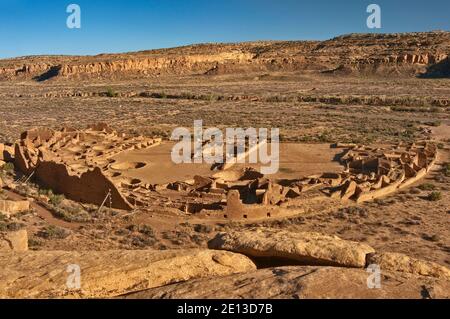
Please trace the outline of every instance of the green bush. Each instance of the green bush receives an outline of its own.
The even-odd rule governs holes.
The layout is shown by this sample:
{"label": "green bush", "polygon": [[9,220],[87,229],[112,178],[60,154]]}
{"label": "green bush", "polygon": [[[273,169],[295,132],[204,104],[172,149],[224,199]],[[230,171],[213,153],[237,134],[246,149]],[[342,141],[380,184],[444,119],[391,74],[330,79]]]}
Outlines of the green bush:
{"label": "green bush", "polygon": [[64,195],[58,195],[52,194],[49,198],[50,203],[55,206],[59,206],[65,198]]}
{"label": "green bush", "polygon": [[54,194],[54,193],[51,189],[49,190],[43,189],[39,189],[38,192],[39,195],[43,195],[48,197],[51,204],[55,206],[59,206],[65,198],[64,195],[62,195]]}
{"label": "green bush", "polygon": [[430,195],[428,197],[429,200],[432,201],[438,201],[442,199],[442,193],[440,192],[435,191],[435,192],[430,193]]}
{"label": "green bush", "polygon": [[106,95],[111,98],[119,96],[118,95],[117,91],[116,93],[112,88],[107,88]]}

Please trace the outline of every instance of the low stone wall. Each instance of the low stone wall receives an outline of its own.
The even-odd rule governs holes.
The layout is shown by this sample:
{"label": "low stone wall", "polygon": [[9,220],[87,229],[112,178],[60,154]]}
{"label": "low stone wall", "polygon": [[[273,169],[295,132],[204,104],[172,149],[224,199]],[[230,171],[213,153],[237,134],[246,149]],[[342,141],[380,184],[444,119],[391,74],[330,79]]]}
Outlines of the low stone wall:
{"label": "low stone wall", "polygon": [[132,206],[120,192],[112,181],[102,173],[101,169],[97,167],[80,175],[71,175],[66,165],[53,162],[40,162],[36,169],[35,175],[38,180],[43,186],[51,189],[57,193],[63,194],[70,199],[81,202],[101,205],[110,190],[111,192],[112,207],[118,209],[131,210]]}

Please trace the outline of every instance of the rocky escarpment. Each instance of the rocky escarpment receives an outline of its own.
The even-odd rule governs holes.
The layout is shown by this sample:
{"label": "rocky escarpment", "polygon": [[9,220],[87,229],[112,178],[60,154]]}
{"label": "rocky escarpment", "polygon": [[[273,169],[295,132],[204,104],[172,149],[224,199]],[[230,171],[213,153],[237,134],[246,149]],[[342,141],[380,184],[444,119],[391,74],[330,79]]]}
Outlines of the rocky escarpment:
{"label": "rocky escarpment", "polygon": [[[127,251],[123,251],[87,252],[67,252],[59,251],[31,252],[0,252],[0,264],[2,268],[0,275],[0,298],[108,298],[120,295],[198,278],[229,275],[234,273],[254,271],[256,268],[252,261],[243,255],[226,252],[207,250],[146,251]],[[80,281],[80,289],[75,289],[68,285],[71,271],[70,265],[79,267]]]}
{"label": "rocky escarpment", "polygon": [[[450,269],[430,261],[418,260],[399,253],[377,252],[366,244],[344,240],[337,237],[318,233],[299,233],[262,228],[237,232],[221,233],[209,242],[210,247],[221,250],[206,249],[154,251],[87,251],[83,252],[69,251],[13,251],[6,249],[0,252],[0,298],[159,298],[214,298],[218,299],[241,298],[259,299],[268,298],[285,298],[289,299],[310,298],[449,298]],[[260,256],[268,257],[271,263],[261,264]]]}
{"label": "rocky escarpment", "polygon": [[58,79],[107,77],[112,78],[204,74],[211,75],[258,71],[300,71],[305,70],[326,73],[351,74],[404,75],[411,76],[415,75],[445,77],[449,74],[448,52],[450,52],[450,32],[429,32],[427,33],[381,34],[355,34],[338,37],[324,42],[313,41],[254,42],[235,44],[203,44],[170,49],[146,51],[123,54],[111,54],[88,57],[70,57],[54,56],[30,57],[0,61],[0,80],[11,79],[31,79],[42,81],[54,78]]}

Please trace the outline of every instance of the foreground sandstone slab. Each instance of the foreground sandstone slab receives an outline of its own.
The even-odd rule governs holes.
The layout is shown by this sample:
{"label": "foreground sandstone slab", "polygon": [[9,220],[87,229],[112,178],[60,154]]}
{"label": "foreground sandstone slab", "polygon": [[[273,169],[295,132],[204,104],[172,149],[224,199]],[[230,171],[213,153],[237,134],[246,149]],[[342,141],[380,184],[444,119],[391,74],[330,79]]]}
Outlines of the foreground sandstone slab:
{"label": "foreground sandstone slab", "polygon": [[374,249],[367,245],[355,242],[343,240],[335,236],[330,236],[312,232],[304,232],[296,233],[279,230],[262,229],[244,231],[223,233],[219,233],[214,239],[209,242],[210,249],[218,249],[227,250],[244,254],[251,257],[270,257],[272,260],[278,258],[287,259],[292,261],[296,261],[305,265],[321,265],[364,268],[366,264],[366,255],[374,252]]}
{"label": "foreground sandstone slab", "polygon": [[23,252],[28,250],[28,234],[26,230],[21,230],[13,232],[0,232],[0,251],[14,251]]}
{"label": "foreground sandstone slab", "polygon": [[395,272],[383,272],[380,289],[369,289],[367,283],[369,275],[364,269],[348,268],[300,266],[295,267],[289,267],[270,268],[248,273],[232,275],[221,278],[203,279],[161,287],[124,296],[124,298],[147,299],[179,299],[190,298],[201,299],[205,298],[218,299],[265,299],[319,299],[328,298],[351,299],[357,298],[362,299],[392,299],[450,298],[450,281],[446,280]]}
{"label": "foreground sandstone slab", "polygon": [[[95,252],[50,252],[0,253],[0,298],[64,298],[75,297],[92,298],[96,297],[106,298],[193,279],[215,276],[223,276],[235,273],[252,271],[256,269],[255,265],[245,256],[228,252],[208,250],[181,250],[179,251],[117,251]],[[68,265],[79,265],[81,289],[75,290],[68,288],[67,281],[75,283],[73,275],[68,270],[74,271]]]}
{"label": "foreground sandstone slab", "polygon": [[370,254],[368,257],[368,263],[373,264],[379,265],[382,270],[404,272],[424,276],[428,276],[450,280],[450,269],[435,263],[427,261],[417,259],[398,253],[378,253],[374,254]]}

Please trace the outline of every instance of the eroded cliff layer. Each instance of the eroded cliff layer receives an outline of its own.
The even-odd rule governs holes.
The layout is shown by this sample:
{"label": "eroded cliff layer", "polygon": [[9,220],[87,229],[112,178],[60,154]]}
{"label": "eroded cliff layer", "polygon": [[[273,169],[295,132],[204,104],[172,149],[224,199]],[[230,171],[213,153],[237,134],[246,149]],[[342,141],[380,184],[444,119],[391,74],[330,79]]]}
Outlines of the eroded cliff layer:
{"label": "eroded cliff layer", "polygon": [[449,77],[450,32],[437,32],[393,34],[354,34],[342,36],[325,41],[287,41],[253,42],[233,44],[204,44],[168,49],[155,50],[121,54],[105,54],[94,56],[42,56],[0,60],[0,80],[23,79],[33,79],[39,81],[51,79],[113,78],[144,77],[148,76],[205,74],[209,75],[259,71],[299,71],[306,70],[321,73],[395,75],[434,77]]}

